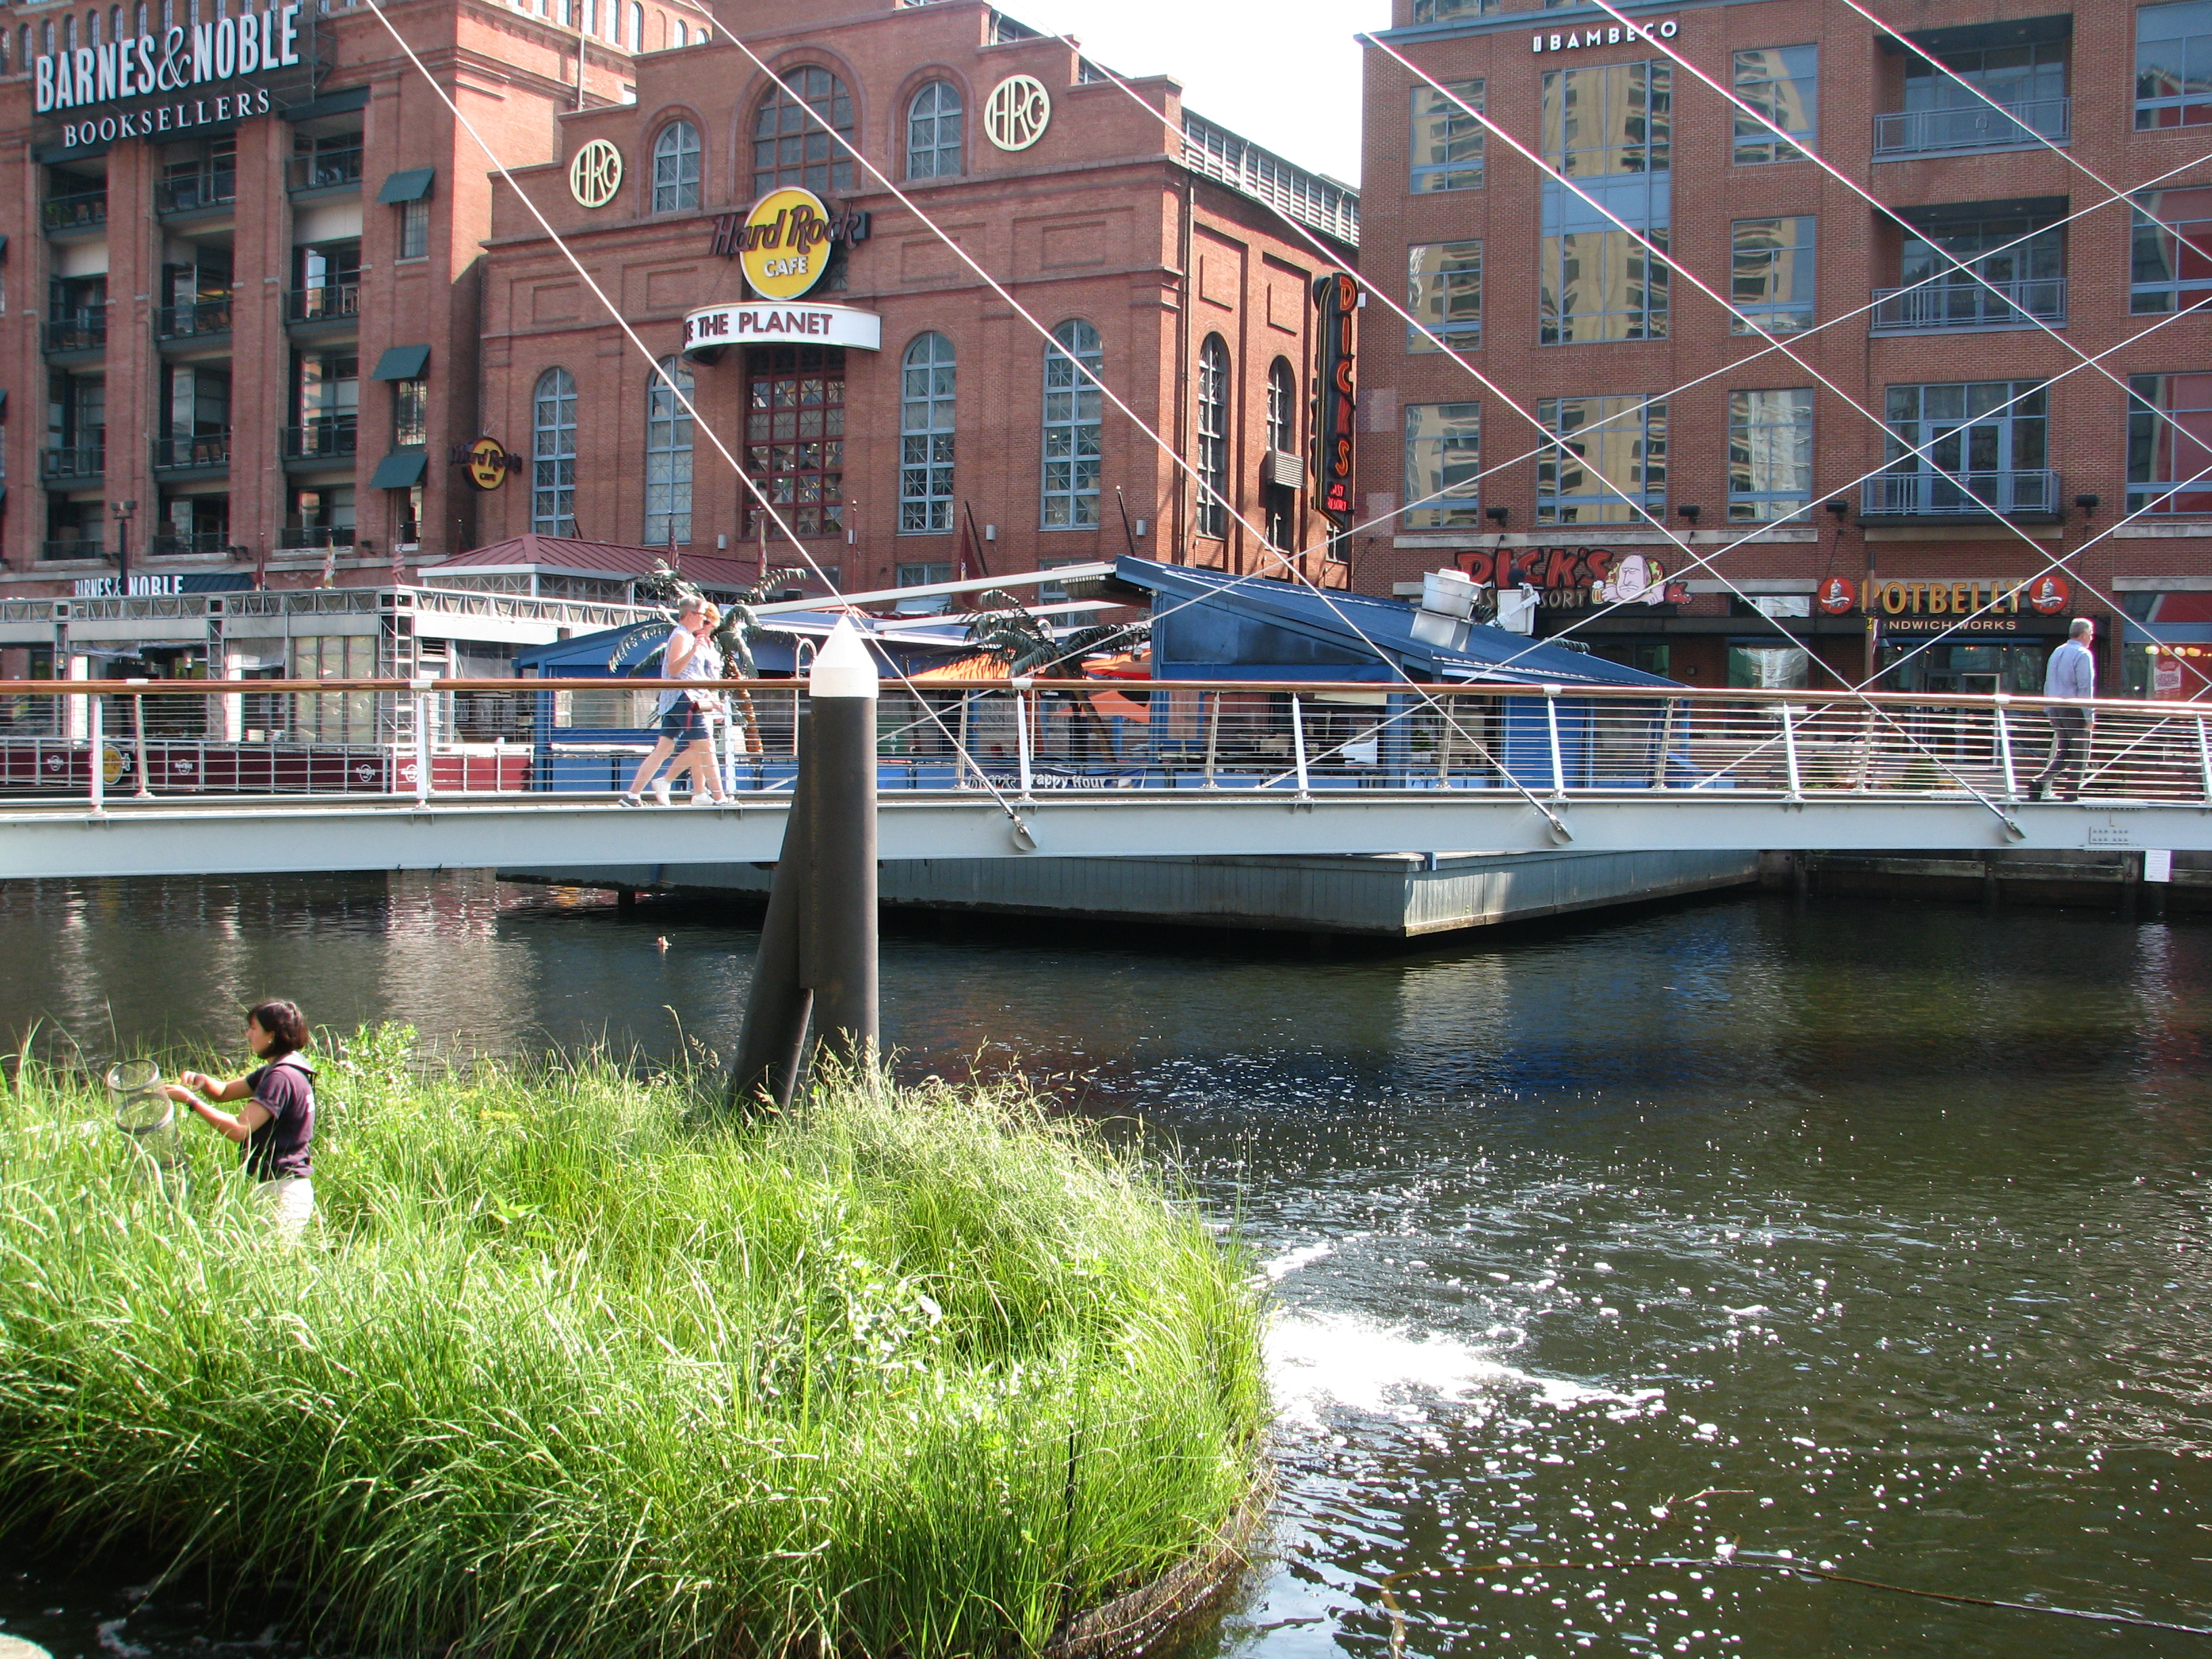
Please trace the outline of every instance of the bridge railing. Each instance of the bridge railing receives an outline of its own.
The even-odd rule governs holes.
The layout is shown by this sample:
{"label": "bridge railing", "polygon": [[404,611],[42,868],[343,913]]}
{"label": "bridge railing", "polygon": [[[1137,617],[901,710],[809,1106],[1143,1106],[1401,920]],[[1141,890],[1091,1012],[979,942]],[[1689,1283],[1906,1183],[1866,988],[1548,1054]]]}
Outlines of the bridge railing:
{"label": "bridge railing", "polygon": [[[1593,792],[1806,797],[1869,793],[2014,801],[2026,796],[2064,728],[2071,762],[2051,778],[2055,792],[2098,799],[2212,804],[2212,704],[1902,694],[1491,684],[1412,687],[1376,682],[1021,680],[885,684],[878,708],[882,787],[1023,794],[1109,788],[1304,793],[1324,790],[1507,790],[1542,800]],[[656,738],[659,695],[696,684],[603,678],[583,680],[0,682],[0,788],[16,799],[198,794],[589,796],[622,788]],[[744,792],[788,788],[803,696],[792,679],[725,682],[713,738],[728,787]]]}

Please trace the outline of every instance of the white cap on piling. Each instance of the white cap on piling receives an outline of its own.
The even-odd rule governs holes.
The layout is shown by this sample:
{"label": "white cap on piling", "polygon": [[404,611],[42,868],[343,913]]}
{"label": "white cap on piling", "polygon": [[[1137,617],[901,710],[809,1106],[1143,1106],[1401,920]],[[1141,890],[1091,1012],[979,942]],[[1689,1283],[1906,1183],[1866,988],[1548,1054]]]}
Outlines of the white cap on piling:
{"label": "white cap on piling", "polygon": [[814,698],[878,698],[879,677],[872,654],[849,617],[842,617],[816,656],[809,675],[809,693]]}

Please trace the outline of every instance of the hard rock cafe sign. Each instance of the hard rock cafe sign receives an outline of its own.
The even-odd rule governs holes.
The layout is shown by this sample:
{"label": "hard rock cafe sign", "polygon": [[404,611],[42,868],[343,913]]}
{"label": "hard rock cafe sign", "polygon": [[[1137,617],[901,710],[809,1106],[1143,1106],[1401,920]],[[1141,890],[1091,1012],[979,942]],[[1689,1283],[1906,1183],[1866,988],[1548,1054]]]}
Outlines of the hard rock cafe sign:
{"label": "hard rock cafe sign", "polygon": [[846,212],[832,216],[819,197],[809,191],[796,187],[775,190],[760,198],[747,216],[723,215],[715,219],[712,252],[720,256],[738,256],[749,285],[763,300],[794,301],[811,292],[826,275],[833,247],[865,242],[870,233],[870,216],[865,212]]}

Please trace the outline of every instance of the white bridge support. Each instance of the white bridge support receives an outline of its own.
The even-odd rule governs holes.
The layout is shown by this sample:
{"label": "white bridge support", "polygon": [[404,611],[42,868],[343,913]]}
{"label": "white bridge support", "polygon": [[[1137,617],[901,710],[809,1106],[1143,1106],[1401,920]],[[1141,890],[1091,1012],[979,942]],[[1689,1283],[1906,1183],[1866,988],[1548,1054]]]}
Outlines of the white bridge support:
{"label": "white bridge support", "polygon": [[[1573,837],[1566,843],[1527,801],[1501,791],[1317,793],[1310,799],[1170,791],[1067,792],[1018,808],[1026,837],[1000,806],[971,791],[885,795],[878,818],[884,860],[1350,854],[1419,851],[1857,850],[2157,848],[2212,852],[2212,807],[2162,803],[2027,803],[2008,809],[2020,837],[1980,801],[1914,797],[1790,801],[1778,798],[1593,793],[1547,802]],[[734,807],[625,810],[597,802],[412,801],[112,801],[96,818],[82,805],[45,805],[0,811],[0,874],[14,878],[518,867],[545,872],[617,865],[757,863],[777,857],[788,799],[754,796]]]}

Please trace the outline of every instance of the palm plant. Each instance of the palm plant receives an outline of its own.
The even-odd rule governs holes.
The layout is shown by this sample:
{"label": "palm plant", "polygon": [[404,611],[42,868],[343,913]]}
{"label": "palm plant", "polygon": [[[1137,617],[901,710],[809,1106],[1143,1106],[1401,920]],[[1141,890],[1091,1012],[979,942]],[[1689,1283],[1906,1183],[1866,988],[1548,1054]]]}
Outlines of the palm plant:
{"label": "palm plant", "polygon": [[[708,603],[708,595],[663,561],[656,560],[653,574],[636,583],[636,599],[664,607],[660,618],[633,625],[617,636],[606,664],[611,673],[640,674],[652,660],[659,639],[672,626],[687,605]],[[806,574],[803,570],[790,568],[763,571],[754,583],[720,606],[720,618],[711,637],[721,654],[725,680],[748,680],[759,678],[751,641],[777,632],[763,623],[756,611],[776,589]],[[738,725],[732,742],[740,735],[746,752],[762,753],[761,727],[748,690],[737,693]]]}
{"label": "palm plant", "polygon": [[1086,657],[1114,647],[1133,650],[1149,643],[1151,627],[1148,618],[1124,624],[1088,626],[1056,639],[1046,623],[1017,599],[1002,590],[990,589],[980,597],[981,610],[967,629],[968,637],[982,653],[1006,660],[1011,676],[1048,675],[1054,670],[1074,668]]}

